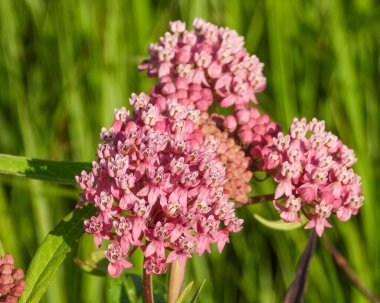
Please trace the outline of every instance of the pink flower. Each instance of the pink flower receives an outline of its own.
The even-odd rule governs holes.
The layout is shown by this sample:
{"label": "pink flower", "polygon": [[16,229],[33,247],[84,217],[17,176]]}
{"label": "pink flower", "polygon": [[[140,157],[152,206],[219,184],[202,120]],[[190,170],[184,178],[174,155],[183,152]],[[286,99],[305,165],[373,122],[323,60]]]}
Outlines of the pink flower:
{"label": "pink flower", "polygon": [[[154,89],[155,93],[171,98],[175,97],[182,103],[188,103],[188,101],[202,111],[206,111],[214,100],[218,102],[224,107],[228,107],[232,105],[246,106],[250,100],[257,103],[255,94],[265,89],[266,80],[262,73],[263,65],[256,56],[250,56],[244,46],[244,38],[240,36],[234,31],[227,28],[220,28],[201,19],[195,19],[193,23],[195,31],[187,31],[184,23],[179,21],[170,22],[171,33],[165,33],[158,43],[151,45],[149,50],[150,58],[142,63],[138,68],[142,71],[146,70],[149,77],[158,77],[160,82],[169,78],[173,83],[177,79],[185,80],[188,85],[186,89],[188,98],[182,93],[178,97],[179,88],[173,85],[167,86],[158,85]],[[201,98],[200,91],[210,88],[206,99],[203,93]],[[192,83],[198,85],[196,91],[191,88]]]}
{"label": "pink flower", "polygon": [[124,258],[127,254],[122,248],[118,242],[116,241],[115,241],[109,245],[107,251],[105,252],[105,256],[106,256],[109,262],[108,269],[109,274],[113,277],[115,277],[119,276],[122,272],[123,268],[131,268],[133,265]]}
{"label": "pink flower", "polygon": [[[352,215],[356,215],[363,201],[360,177],[354,173],[351,167],[356,159],[353,151],[349,149],[334,135],[325,131],[325,122],[314,119],[308,124],[305,118],[299,120],[295,118],[290,129],[290,135],[278,134],[273,140],[274,145],[270,148],[264,161],[268,165],[272,160],[274,153],[278,159],[277,170],[274,180],[278,183],[275,195],[275,199],[287,197],[285,206],[275,200],[275,207],[280,212],[280,216],[285,222],[300,221],[299,212],[303,213],[308,221],[304,228],[314,228],[320,237],[323,233],[324,229],[332,226],[326,219],[335,214],[340,221],[347,221]],[[296,200],[298,207],[290,209],[290,205]]]}
{"label": "pink flower", "polygon": [[[108,270],[110,275],[114,277],[120,275],[124,268],[129,268],[133,266],[128,260],[135,249],[140,247],[145,255],[144,266],[149,273],[165,273],[167,264],[177,259],[182,264],[196,251],[200,254],[210,250],[210,245],[216,243],[220,251],[228,240],[228,235],[241,229],[242,221],[236,219],[234,209],[222,189],[226,181],[225,169],[217,157],[218,140],[210,138],[206,141],[195,123],[199,116],[199,111],[186,106],[174,99],[161,99],[160,104],[153,104],[154,99],[142,94],[133,94],[131,100],[134,110],[133,116],[127,115],[123,109],[115,111],[115,121],[111,130],[103,129],[101,138],[105,141],[98,147],[98,159],[94,162],[91,173],[82,172],[76,179],[83,191],[81,203],[89,202],[97,208],[97,214],[84,222],[85,231],[93,235],[96,246],[100,247],[103,241],[112,241],[105,253],[109,263]],[[164,90],[168,93],[174,92],[172,84],[181,89],[188,83],[179,81],[174,84],[167,79],[163,79]],[[198,65],[207,65],[207,56],[200,52]],[[176,41],[173,36],[165,35],[166,46]],[[196,239],[200,241],[196,248],[190,249],[190,243],[195,243]],[[199,89],[193,83],[193,90]]]}

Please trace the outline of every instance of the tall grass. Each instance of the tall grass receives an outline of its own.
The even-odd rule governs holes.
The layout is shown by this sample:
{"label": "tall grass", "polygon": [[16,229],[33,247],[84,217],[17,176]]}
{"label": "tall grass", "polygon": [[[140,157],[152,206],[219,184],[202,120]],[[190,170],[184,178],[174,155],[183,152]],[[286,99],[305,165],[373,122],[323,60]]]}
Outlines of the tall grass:
{"label": "tall grass", "polygon": [[[17,0],[0,2],[0,152],[59,160],[90,161],[94,158],[100,127],[110,125],[114,107],[125,105],[131,92],[147,91],[153,82],[137,72],[136,66],[147,54],[147,46],[165,32],[169,20],[182,19],[189,22],[195,17],[202,17],[210,21],[233,28],[246,37],[246,45],[250,51],[257,54],[266,65],[267,89],[259,95],[260,109],[270,114],[286,128],[294,116],[316,117],[326,120],[328,129],[337,133],[356,153],[359,159],[356,169],[362,177],[366,201],[358,217],[347,223],[334,222],[334,228],[324,234],[345,254],[360,278],[380,296],[376,286],[380,285],[380,238],[377,228],[380,211],[377,201],[380,190],[377,185],[380,175],[379,139],[380,57],[380,3],[371,0],[361,1],[324,0],[314,1],[247,0],[237,1],[199,0],[159,1],[148,0],[130,1]],[[200,302],[276,302],[281,300],[293,277],[296,261],[307,241],[307,232],[300,230],[285,233],[269,230],[253,219],[252,212],[274,219],[278,217],[270,205],[256,205],[238,211],[245,220],[245,230],[234,236],[223,253],[200,258],[195,256],[188,265],[187,281],[195,280],[198,285],[206,278],[206,284],[200,296]],[[35,181],[25,181],[0,177],[0,236],[6,250],[14,254],[17,265],[26,267],[38,245],[47,233],[75,204],[76,189]],[[320,244],[311,265],[310,276],[305,301],[310,302],[366,302],[365,298],[353,287]],[[46,302],[100,302],[103,295],[104,279],[83,274],[69,257],[45,297]],[[86,260],[94,249],[91,238],[84,236],[76,254]],[[270,193],[273,189],[272,183],[255,184],[256,193]]]}

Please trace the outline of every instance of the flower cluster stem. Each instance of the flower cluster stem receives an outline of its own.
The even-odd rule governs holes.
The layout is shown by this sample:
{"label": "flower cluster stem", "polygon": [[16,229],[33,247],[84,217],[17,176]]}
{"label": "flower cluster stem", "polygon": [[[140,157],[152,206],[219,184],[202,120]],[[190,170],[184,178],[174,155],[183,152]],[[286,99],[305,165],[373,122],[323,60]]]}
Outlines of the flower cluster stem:
{"label": "flower cluster stem", "polygon": [[308,243],[304,251],[301,256],[297,266],[296,273],[295,277],[292,283],[288,289],[283,303],[300,303],[304,301],[303,298],[307,281],[310,263],[312,257],[315,250],[316,245],[318,238],[316,232],[312,231],[310,235]]}
{"label": "flower cluster stem", "polygon": [[182,268],[179,263],[177,261],[173,262],[171,268],[169,284],[168,293],[168,303],[175,303],[178,298],[180,294],[183,284],[185,273],[185,266]]}
{"label": "flower cluster stem", "polygon": [[144,302],[147,303],[154,303],[152,281],[152,274],[148,274],[144,268],[143,273],[143,280],[144,298]]}
{"label": "flower cluster stem", "polygon": [[274,199],[274,194],[265,194],[267,195],[262,195],[251,197],[249,199],[248,203],[240,204],[241,208],[243,206],[247,206],[253,204],[263,203],[268,202],[272,202]]}

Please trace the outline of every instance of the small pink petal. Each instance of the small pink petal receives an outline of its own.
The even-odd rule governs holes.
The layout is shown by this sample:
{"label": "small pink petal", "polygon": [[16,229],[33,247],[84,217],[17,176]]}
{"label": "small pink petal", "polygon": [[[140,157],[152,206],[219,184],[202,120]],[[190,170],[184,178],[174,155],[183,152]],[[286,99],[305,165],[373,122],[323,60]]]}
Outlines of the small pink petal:
{"label": "small pink petal", "polygon": [[122,267],[119,264],[115,263],[109,263],[108,267],[108,271],[110,275],[110,276],[115,277],[121,276],[120,275],[122,271]]}

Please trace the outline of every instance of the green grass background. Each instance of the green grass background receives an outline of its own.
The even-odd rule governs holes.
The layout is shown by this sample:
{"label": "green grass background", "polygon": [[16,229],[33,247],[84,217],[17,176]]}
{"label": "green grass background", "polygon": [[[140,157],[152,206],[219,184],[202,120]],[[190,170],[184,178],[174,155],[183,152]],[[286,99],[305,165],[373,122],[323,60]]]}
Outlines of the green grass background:
{"label": "green grass background", "polygon": [[[113,118],[113,109],[127,104],[130,93],[148,90],[154,81],[136,71],[137,64],[147,56],[147,47],[168,29],[168,20],[181,19],[190,23],[194,17],[202,17],[217,24],[233,28],[246,38],[246,47],[265,63],[265,74],[268,80],[266,90],[258,96],[261,109],[287,128],[295,116],[316,117],[326,120],[328,129],[338,134],[349,147],[354,148],[359,160],[355,168],[362,177],[366,201],[358,216],[345,224],[333,219],[334,228],[324,233],[346,256],[362,281],[380,296],[380,238],[378,228],[380,213],[378,198],[380,194],[379,179],[380,21],[380,3],[375,0],[321,0],[317,1],[247,0],[239,1],[198,0],[166,1],[142,0],[126,1],[106,0],[0,0],[0,152],[57,160],[91,161],[94,157],[101,126],[109,126]],[[272,220],[278,217],[270,204],[239,209],[239,215],[245,219],[245,231],[232,236],[231,243],[220,256],[217,252],[211,256],[195,257],[188,264],[186,281],[194,281],[198,285],[206,278],[199,302],[280,302],[293,278],[297,260],[307,242],[308,232],[301,230],[286,232],[270,230],[252,219],[253,211]],[[17,265],[26,268],[38,245],[53,226],[73,208],[78,197],[78,189],[37,181],[0,177],[0,235],[6,251],[14,253]],[[305,302],[366,302],[365,298],[353,287],[320,243],[311,266]],[[83,274],[72,261],[73,255],[67,260],[47,292],[44,302],[102,302],[104,279]],[[75,255],[87,260],[91,251],[95,250],[91,237],[84,236],[81,240]],[[254,186],[255,193],[271,193],[274,185],[265,183]]]}

